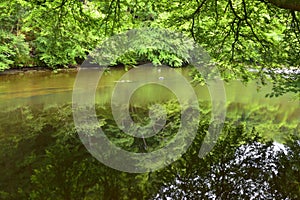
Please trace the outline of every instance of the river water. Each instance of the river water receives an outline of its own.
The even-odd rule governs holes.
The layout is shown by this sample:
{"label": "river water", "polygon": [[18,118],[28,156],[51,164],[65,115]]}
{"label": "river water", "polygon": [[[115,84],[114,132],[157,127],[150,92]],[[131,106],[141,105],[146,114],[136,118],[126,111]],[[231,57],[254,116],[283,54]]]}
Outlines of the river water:
{"label": "river water", "polygon": [[[258,143],[238,147],[236,151],[236,158],[226,164],[213,161],[214,156],[209,159],[210,164],[188,157],[189,162],[193,163],[191,167],[194,171],[201,170],[201,166],[215,166],[211,168],[204,168],[195,175],[191,172],[185,180],[179,174],[178,168],[170,168],[155,174],[146,174],[138,176],[123,173],[104,167],[88,156],[79,144],[73,148],[74,140],[69,138],[74,129],[70,112],[74,86],[78,72],[70,70],[54,72],[46,71],[39,71],[5,75],[0,75],[0,118],[1,122],[0,133],[1,150],[0,175],[0,199],[18,199],[22,198],[41,199],[42,195],[49,195],[49,199],[140,199],[149,198],[164,199],[168,196],[172,199],[197,198],[197,194],[202,197],[214,198],[218,191],[212,189],[219,184],[224,194],[227,192],[232,195],[241,195],[248,192],[243,190],[227,188],[225,183],[217,182],[215,177],[220,173],[219,169],[228,170],[225,180],[237,187],[253,188],[258,190],[250,195],[245,196],[250,198],[277,195],[278,191],[285,199],[294,199],[280,192],[288,189],[277,188],[279,179],[274,182],[265,183],[271,176],[266,177],[253,175],[242,184],[238,182],[239,177],[250,175],[253,171],[241,167],[244,160],[250,163],[256,163],[251,167],[260,169],[264,172],[279,174],[280,168],[274,167],[277,161],[277,149],[268,149],[264,152],[264,146]],[[288,93],[280,97],[266,98],[265,95],[271,92],[271,85],[259,86],[255,81],[245,84],[240,81],[231,81],[225,84],[227,116],[224,123],[236,125],[242,125],[250,132],[254,127],[263,137],[277,141],[277,148],[281,147],[279,143],[285,143],[287,135],[293,133],[299,134],[300,122],[300,103],[294,94]],[[154,103],[162,104],[167,101],[176,99],[176,95],[169,89],[158,84],[163,83],[174,85],[183,94],[187,89],[173,73],[165,69],[153,68],[152,70],[157,79],[156,83],[147,84],[135,90],[130,99],[130,104],[137,107],[145,107]],[[116,68],[103,73],[95,93],[95,104],[104,107],[104,112],[110,105],[112,95],[117,84],[121,84],[124,89],[117,94],[117,98],[125,98],[128,94],[127,88],[140,80],[149,78],[142,71],[132,72],[129,76],[123,77],[127,73],[124,69]],[[204,102],[211,102],[208,87],[191,84],[199,101]],[[174,69],[189,82],[191,80],[189,68]],[[256,154],[250,151],[258,153],[263,152],[276,157],[257,160]],[[184,173],[188,172],[188,167],[179,167]],[[141,140],[142,150],[145,151],[145,140]],[[134,140],[130,147],[139,147]],[[205,174],[203,170],[211,170],[209,175]],[[78,157],[77,152],[83,152],[83,156]],[[246,171],[239,175],[238,171],[242,169]],[[266,187],[275,188],[273,193]],[[110,131],[116,135],[115,128]],[[283,180],[289,180],[287,174]],[[290,177],[297,179],[297,174]],[[257,189],[265,186],[266,190]],[[240,129],[236,128],[235,133]],[[205,191],[206,186],[209,192]]]}
{"label": "river water", "polygon": [[[72,93],[77,73],[74,69],[73,71],[54,73],[49,71],[31,72],[9,75],[0,75],[0,109],[13,109],[17,107],[29,105],[34,107],[36,105],[44,105],[46,106],[66,104],[72,102]],[[225,84],[227,111],[227,116],[234,118],[246,117],[250,124],[252,117],[265,114],[259,112],[264,109],[269,110],[270,114],[264,117],[263,123],[271,123],[274,125],[288,125],[295,126],[299,123],[300,115],[300,106],[299,99],[295,99],[295,95],[289,93],[279,97],[270,98],[266,98],[265,95],[271,92],[271,85],[259,87],[254,81],[245,85],[240,81],[232,81]],[[101,105],[106,105],[110,104],[112,94],[117,83],[128,85],[134,83],[134,77],[145,78],[141,71],[137,72],[125,80],[121,77],[127,72],[119,68],[113,69],[103,74],[98,84],[95,102]],[[176,98],[176,96],[169,90],[157,84],[148,84],[137,89],[132,95],[130,100],[131,104],[144,106],[152,102],[160,102]],[[200,101],[211,101],[207,86],[192,85],[197,96]],[[186,89],[184,85],[178,84],[171,72],[166,71],[163,75],[162,81],[173,84],[182,91]],[[189,69],[183,68],[176,71],[181,74],[189,81],[191,81]],[[271,135],[275,133],[264,133],[278,140],[278,135]],[[126,96],[126,91],[118,97]],[[162,74],[157,73],[157,77],[160,78]]]}

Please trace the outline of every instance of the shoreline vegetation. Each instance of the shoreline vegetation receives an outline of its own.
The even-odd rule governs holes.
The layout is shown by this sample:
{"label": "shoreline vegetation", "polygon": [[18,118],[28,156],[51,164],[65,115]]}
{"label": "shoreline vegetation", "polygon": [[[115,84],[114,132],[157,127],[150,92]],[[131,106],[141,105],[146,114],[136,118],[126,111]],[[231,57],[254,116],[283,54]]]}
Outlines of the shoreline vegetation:
{"label": "shoreline vegetation", "polygon": [[[204,1],[200,3],[196,1],[182,1],[177,3],[166,1],[146,1],[142,0],[137,2],[125,1],[77,1],[71,0],[57,1],[50,1],[4,0],[0,5],[1,10],[0,17],[0,70],[0,74],[5,74],[41,70],[40,67],[27,68],[23,66],[45,66],[44,70],[49,67],[55,72],[63,69],[77,67],[93,49],[110,38],[130,30],[148,28],[152,29],[173,30],[186,36],[205,49],[226,80],[241,78],[246,82],[252,80],[263,82],[267,79],[272,80],[276,86],[276,93],[281,94],[287,91],[294,91],[299,92],[299,77],[283,77],[275,71],[286,67],[288,71],[294,68],[300,68],[299,52],[300,14],[298,10],[283,9],[272,1],[255,1],[245,0],[238,2],[223,0]],[[191,63],[186,63],[188,57],[189,45],[175,38],[168,39],[167,43],[178,51],[176,55],[164,50],[163,41],[165,35],[151,30],[151,34],[145,34],[141,37],[143,42],[134,44],[135,51],[129,52],[109,64],[114,65],[134,66],[142,60],[148,61],[154,64],[165,64],[172,67],[179,67]],[[149,41],[156,41],[153,49],[145,47],[142,43]],[[114,52],[119,49],[114,47],[108,51]],[[253,73],[248,70],[253,69],[259,73]],[[201,81],[201,77],[193,77]],[[18,69],[6,70],[14,67]]]}

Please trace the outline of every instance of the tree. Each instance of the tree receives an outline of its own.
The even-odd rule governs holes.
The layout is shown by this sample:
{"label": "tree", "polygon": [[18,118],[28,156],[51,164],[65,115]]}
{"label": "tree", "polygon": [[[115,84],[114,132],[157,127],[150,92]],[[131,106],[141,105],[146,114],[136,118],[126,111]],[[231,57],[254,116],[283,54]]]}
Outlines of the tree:
{"label": "tree", "polygon": [[[277,75],[278,69],[299,69],[300,63],[298,57],[300,50],[300,45],[299,1],[285,0],[256,1],[246,0],[222,0],[182,1],[178,2],[168,1],[147,1],[143,0],[133,1],[128,0],[120,1],[77,1],[73,0],[37,1],[14,0],[0,3],[5,8],[1,15],[1,29],[11,38],[18,37],[16,44],[18,51],[12,45],[11,39],[1,39],[0,62],[1,69],[20,64],[42,65],[54,68],[59,67],[80,64],[85,58],[88,53],[112,35],[132,29],[144,27],[160,27],[178,31],[192,38],[210,54],[225,79],[240,78],[244,80],[257,79],[264,85],[270,73],[274,83],[289,79],[289,82],[295,82],[293,77]],[[124,55],[116,62],[110,63],[113,65],[118,64],[133,65],[144,59],[157,63],[167,60],[172,65],[185,64],[184,59],[164,52],[155,51],[147,49],[142,53]],[[298,87],[292,87],[285,90],[281,90],[281,94],[287,91],[299,92]],[[25,56],[30,57],[30,62],[20,62],[25,60]],[[12,14],[14,20],[6,20]],[[258,73],[253,73],[248,70],[256,71]],[[19,8],[23,12],[17,12]]]}

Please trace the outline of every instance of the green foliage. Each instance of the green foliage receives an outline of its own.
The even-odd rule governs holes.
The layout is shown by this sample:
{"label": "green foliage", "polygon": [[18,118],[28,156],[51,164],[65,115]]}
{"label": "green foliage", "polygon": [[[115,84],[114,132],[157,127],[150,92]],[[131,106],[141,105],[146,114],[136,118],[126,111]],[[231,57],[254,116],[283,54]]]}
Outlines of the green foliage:
{"label": "green foliage", "polygon": [[[275,78],[274,70],[299,68],[300,64],[298,57],[300,51],[299,44],[300,27],[299,12],[279,8],[265,1],[237,0],[185,1],[177,2],[159,1],[146,1],[142,0],[134,1],[85,1],[65,0],[45,1],[5,0],[0,5],[3,11],[0,15],[1,28],[0,59],[0,65],[2,70],[12,66],[41,65],[53,68],[79,64],[83,61],[90,52],[109,37],[132,29],[147,28],[159,28],[175,30],[192,38],[208,52],[221,73],[224,79],[242,79],[246,81],[257,79],[264,83],[266,79],[271,79],[276,84],[285,80]],[[134,49],[109,61],[112,66],[121,64],[130,67],[142,62],[149,61],[156,65],[163,64],[175,67],[185,66],[188,62],[188,55],[182,52],[187,50],[188,45],[175,39],[169,39],[168,44],[176,47],[176,52],[167,50],[161,42],[159,33],[151,32],[153,34],[143,35],[142,41],[147,42],[159,39],[149,47],[139,40],[133,42]],[[281,95],[285,92],[292,91],[298,91],[292,79],[289,79],[291,84],[282,84],[288,88],[283,90],[278,87],[274,87],[276,95]],[[195,79],[201,80],[201,77],[195,76]]]}
{"label": "green foliage", "polygon": [[17,1],[7,2],[1,2],[0,5],[1,10],[0,17],[0,71],[7,69],[11,67],[21,67],[25,65],[28,66],[32,63],[30,56],[29,57],[30,49],[28,43],[25,42],[25,35],[21,32],[22,20],[21,20],[25,13],[25,8],[22,7],[24,2],[21,0]]}
{"label": "green foliage", "polygon": [[[3,42],[4,45],[1,45],[0,48],[0,69],[1,71],[5,69],[8,69],[9,67],[9,65],[13,64],[13,60],[11,59],[10,60],[10,56],[12,58],[12,56],[13,56],[15,52],[13,52],[13,49],[9,48],[10,47]],[[1,31],[0,33],[0,37],[1,41],[4,41],[5,37],[5,32]],[[13,34],[12,36],[14,36]]]}
{"label": "green foliage", "polygon": [[35,5],[34,2],[30,4],[31,13],[24,19],[25,24],[22,30],[33,35],[31,43],[35,51],[34,53],[39,64],[43,64],[50,67],[55,68],[58,66],[65,66],[77,64],[77,59],[83,59],[89,50],[94,47],[95,40],[99,38],[92,34],[96,32],[91,30],[92,25],[87,26],[85,25],[89,22],[81,23],[89,17],[84,11],[80,2],[74,3],[67,1],[67,2],[55,1],[51,2],[45,2],[43,6]]}
{"label": "green foliage", "polygon": [[143,28],[138,30],[134,30],[114,36],[102,43],[99,48],[98,48],[90,54],[94,61],[101,66],[123,64],[128,66],[146,62],[151,62],[155,65],[165,64],[174,67],[178,67],[186,65],[191,56],[189,53],[193,48],[193,40],[184,40],[183,35],[173,32],[155,28]]}

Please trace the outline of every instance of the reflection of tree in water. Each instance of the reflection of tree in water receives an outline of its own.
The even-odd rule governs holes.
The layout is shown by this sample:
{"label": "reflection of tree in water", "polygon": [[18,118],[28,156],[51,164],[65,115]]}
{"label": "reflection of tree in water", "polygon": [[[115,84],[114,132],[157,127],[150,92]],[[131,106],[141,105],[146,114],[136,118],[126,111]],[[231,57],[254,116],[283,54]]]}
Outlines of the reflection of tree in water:
{"label": "reflection of tree in water", "polygon": [[203,167],[199,166],[199,170],[189,174],[181,175],[177,174],[176,178],[162,187],[157,195],[155,199],[241,199],[300,199],[300,175],[299,171],[300,167],[300,140],[295,140],[288,143],[288,146],[278,145],[278,143],[270,143],[263,144],[259,142],[254,142],[238,147],[232,156],[228,156],[225,151],[221,154],[219,162],[213,163],[204,163],[210,165],[207,171],[203,171]]}
{"label": "reflection of tree in water", "polygon": [[[212,151],[206,157],[199,159],[198,152],[203,140],[204,133],[208,131],[209,121],[203,113],[200,123],[197,136],[186,153],[177,161],[159,171],[145,174],[131,174],[115,170],[103,165],[94,158],[87,151],[78,137],[74,127],[71,109],[69,105],[54,107],[24,107],[6,111],[0,111],[0,162],[0,199],[40,199],[44,197],[50,199],[166,199],[207,199],[300,199],[300,151],[299,126],[295,129],[287,127],[289,131],[283,133],[287,139],[284,147],[262,138],[254,129],[250,131],[240,122],[224,125],[223,133]],[[99,119],[105,118],[105,123],[101,124],[115,141],[123,148],[139,150],[144,144],[142,139],[133,142],[127,138],[118,138],[122,134],[118,127],[113,126],[110,111],[106,108],[98,108]],[[172,134],[178,128],[180,115],[175,114],[179,112],[174,104],[170,104],[172,114],[168,118],[164,137]],[[160,138],[155,141],[148,139],[148,147],[156,147]],[[139,108],[137,113],[148,113],[147,109]],[[288,137],[293,132],[299,137]]]}

